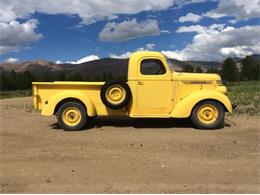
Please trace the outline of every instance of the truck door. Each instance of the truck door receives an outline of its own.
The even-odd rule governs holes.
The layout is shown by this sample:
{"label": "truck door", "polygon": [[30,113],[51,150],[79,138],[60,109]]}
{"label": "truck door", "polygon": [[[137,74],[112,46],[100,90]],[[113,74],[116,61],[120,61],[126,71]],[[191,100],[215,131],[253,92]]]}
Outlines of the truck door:
{"label": "truck door", "polygon": [[144,115],[148,117],[161,117],[163,116],[167,117],[172,109],[173,101],[172,102],[173,96],[173,92],[172,75],[170,70],[168,66],[163,63],[163,59],[157,58],[145,58],[140,61],[139,66],[139,71],[137,85],[137,105],[138,115]]}

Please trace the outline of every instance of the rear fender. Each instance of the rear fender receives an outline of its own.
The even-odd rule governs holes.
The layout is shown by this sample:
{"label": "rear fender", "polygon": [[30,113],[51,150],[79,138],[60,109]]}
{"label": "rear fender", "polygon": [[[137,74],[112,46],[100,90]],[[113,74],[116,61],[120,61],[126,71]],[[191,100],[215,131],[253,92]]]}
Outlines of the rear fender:
{"label": "rear fender", "polygon": [[86,107],[88,116],[94,116],[96,115],[96,111],[94,105],[86,95],[81,93],[82,92],[74,91],[64,91],[55,95],[48,100],[45,104],[41,113],[43,115],[49,116],[53,115],[56,107],[60,102],[66,99],[76,99],[82,102]]}
{"label": "rear fender", "polygon": [[185,118],[189,117],[195,105],[201,101],[206,100],[214,100],[219,102],[222,103],[225,108],[228,112],[232,113],[232,105],[228,97],[224,94],[218,91],[214,90],[202,90],[193,93],[187,96],[180,100],[174,108],[171,114],[172,117],[179,118]]}

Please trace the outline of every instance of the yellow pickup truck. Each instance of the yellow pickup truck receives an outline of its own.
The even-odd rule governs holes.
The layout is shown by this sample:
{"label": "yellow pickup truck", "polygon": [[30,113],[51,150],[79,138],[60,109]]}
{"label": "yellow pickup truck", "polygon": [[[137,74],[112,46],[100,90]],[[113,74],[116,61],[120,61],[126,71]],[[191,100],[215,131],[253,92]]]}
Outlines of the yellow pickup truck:
{"label": "yellow pickup truck", "polygon": [[64,130],[79,130],[85,127],[89,120],[97,116],[109,116],[113,115],[122,116],[127,116],[135,118],[190,118],[196,128],[205,129],[214,129],[223,127],[224,123],[225,112],[232,112],[232,105],[229,99],[225,94],[227,90],[222,84],[220,76],[216,74],[194,73],[189,73],[175,72],[173,66],[166,56],[159,52],[146,51],[134,52],[130,57],[128,67],[128,75],[127,82],[116,80],[105,82],[66,82],[62,81],[48,82],[33,82],[33,87],[34,109],[41,110],[41,114],[47,116],[56,115],[58,123]]}

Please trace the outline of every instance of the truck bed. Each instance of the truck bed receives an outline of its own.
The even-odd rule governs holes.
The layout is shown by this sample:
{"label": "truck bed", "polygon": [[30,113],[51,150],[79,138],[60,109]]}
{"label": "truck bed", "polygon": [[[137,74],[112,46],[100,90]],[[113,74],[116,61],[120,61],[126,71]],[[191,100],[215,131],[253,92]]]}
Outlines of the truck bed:
{"label": "truck bed", "polygon": [[78,82],[68,81],[56,81],[52,82],[32,82],[33,85],[97,85],[101,86],[100,85],[102,86],[105,82],[80,82],[76,81]]}
{"label": "truck bed", "polygon": [[34,108],[37,110],[43,110],[43,108],[53,100],[53,98],[61,96],[64,97],[69,98],[73,98],[78,96],[85,97],[89,99],[93,105],[95,109],[97,115],[108,115],[108,113],[112,113],[115,115],[125,115],[125,111],[121,109],[117,110],[111,110],[107,108],[106,107],[103,103],[100,97],[100,91],[105,82],[83,82],[61,81],[56,81],[54,82],[33,82],[32,85],[34,104]]}

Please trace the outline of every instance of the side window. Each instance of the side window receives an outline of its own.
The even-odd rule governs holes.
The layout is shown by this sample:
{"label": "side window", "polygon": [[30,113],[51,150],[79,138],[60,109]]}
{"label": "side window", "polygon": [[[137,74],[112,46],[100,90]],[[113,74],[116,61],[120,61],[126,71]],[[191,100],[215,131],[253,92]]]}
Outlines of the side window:
{"label": "side window", "polygon": [[166,73],[166,70],[163,64],[160,60],[156,59],[146,59],[141,62],[141,73],[144,75],[162,75]]}

